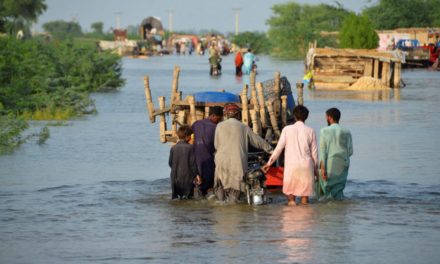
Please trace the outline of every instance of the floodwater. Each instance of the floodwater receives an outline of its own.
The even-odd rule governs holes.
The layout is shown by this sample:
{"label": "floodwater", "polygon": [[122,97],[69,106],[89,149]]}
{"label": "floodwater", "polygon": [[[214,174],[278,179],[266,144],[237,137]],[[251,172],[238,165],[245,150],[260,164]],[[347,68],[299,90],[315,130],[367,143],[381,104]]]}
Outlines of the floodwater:
{"label": "floodwater", "polygon": [[[180,89],[185,93],[221,89],[238,93],[242,83],[233,76],[233,56],[224,57],[224,75],[215,79],[208,77],[208,57],[188,56],[167,56],[142,60],[124,59],[124,73],[127,83],[120,91],[94,95],[99,114],[68,122],[67,126],[51,127],[51,136],[45,145],[40,146],[34,142],[27,143],[11,154],[0,156],[0,263],[439,263],[440,227],[440,139],[440,73],[423,70],[403,71],[403,77],[407,85],[404,89],[384,93],[342,92],[305,92],[305,104],[312,110],[307,123],[318,131],[325,124],[324,111],[334,105],[342,110],[341,124],[353,131],[354,147],[345,201],[314,204],[308,206],[286,207],[282,198],[277,202],[258,207],[244,205],[226,206],[207,201],[170,201],[168,157],[169,146],[159,143],[158,123],[150,125],[146,111],[142,76],[148,73],[154,97],[170,94],[173,65],[181,65]],[[278,69],[294,84],[302,75],[302,62],[282,61],[260,57],[258,81],[270,79]]]}

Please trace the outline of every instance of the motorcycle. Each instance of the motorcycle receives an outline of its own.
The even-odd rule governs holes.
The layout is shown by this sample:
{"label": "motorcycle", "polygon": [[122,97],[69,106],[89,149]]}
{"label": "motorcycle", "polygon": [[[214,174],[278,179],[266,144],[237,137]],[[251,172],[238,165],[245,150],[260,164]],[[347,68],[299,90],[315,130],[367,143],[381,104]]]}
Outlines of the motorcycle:
{"label": "motorcycle", "polygon": [[248,204],[259,205],[266,203],[266,183],[265,185],[266,178],[264,173],[261,169],[263,162],[263,152],[255,152],[253,153],[249,153],[248,158],[248,171],[244,178],[244,182],[246,189],[246,196]]}

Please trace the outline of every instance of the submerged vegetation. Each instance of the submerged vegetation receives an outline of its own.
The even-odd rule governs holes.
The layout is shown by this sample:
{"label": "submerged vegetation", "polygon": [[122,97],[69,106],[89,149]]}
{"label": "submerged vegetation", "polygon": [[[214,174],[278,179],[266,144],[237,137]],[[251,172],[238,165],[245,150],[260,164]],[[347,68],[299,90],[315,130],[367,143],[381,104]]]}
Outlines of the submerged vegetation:
{"label": "submerged vegetation", "polygon": [[1,37],[0,42],[0,69],[0,118],[1,122],[0,139],[0,154],[11,147],[17,146],[25,139],[20,137],[20,133],[27,127],[26,120],[67,120],[71,118],[95,112],[94,102],[90,97],[90,93],[118,89],[124,82],[121,77],[122,71],[120,59],[117,55],[98,52],[96,47],[76,44],[69,39],[62,42],[54,41],[50,42],[33,39],[22,41],[7,37]]}

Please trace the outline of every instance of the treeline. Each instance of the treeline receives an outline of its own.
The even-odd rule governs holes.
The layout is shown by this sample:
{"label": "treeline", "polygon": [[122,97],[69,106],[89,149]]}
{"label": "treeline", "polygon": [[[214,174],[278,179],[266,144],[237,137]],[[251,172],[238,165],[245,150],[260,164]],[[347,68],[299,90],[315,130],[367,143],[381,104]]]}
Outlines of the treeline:
{"label": "treeline", "polygon": [[[85,38],[97,40],[114,40],[114,35],[111,29],[108,30],[104,30],[104,23],[99,21],[95,22],[90,25],[91,31],[85,33],[81,26],[78,22],[72,21],[56,20],[54,21],[50,21],[43,24],[43,28],[53,39],[62,40],[70,38]],[[127,37],[130,39],[139,39],[138,28],[139,27],[131,25],[127,27]]]}
{"label": "treeline", "polygon": [[[266,35],[258,32],[246,32],[234,37],[233,41],[240,46],[255,46],[258,51],[282,58],[303,59],[308,49],[308,44],[316,40],[319,47],[327,46],[349,48],[375,48],[378,44],[378,37],[374,30],[394,29],[401,27],[440,27],[440,0],[380,0],[364,8],[360,15],[348,10],[336,1],[334,5],[322,4],[314,5],[291,2],[272,6],[273,16],[266,21],[270,29]],[[326,34],[320,34],[324,31],[332,32],[339,31],[338,35]]]}

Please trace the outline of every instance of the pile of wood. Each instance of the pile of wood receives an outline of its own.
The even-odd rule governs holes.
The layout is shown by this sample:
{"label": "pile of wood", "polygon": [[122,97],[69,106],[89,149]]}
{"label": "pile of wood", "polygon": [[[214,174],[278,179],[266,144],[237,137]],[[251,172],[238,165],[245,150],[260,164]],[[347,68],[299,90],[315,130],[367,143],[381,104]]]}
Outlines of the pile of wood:
{"label": "pile of wood", "polygon": [[311,48],[307,54],[306,70],[312,70],[314,84],[317,89],[347,89],[352,85],[360,78],[364,76],[371,77],[381,81],[383,85],[390,87],[399,88],[401,80],[401,60],[397,53],[383,52],[375,50],[331,49],[333,48]]}
{"label": "pile of wood", "polygon": [[[293,105],[288,106],[288,97],[293,95],[281,91],[281,76],[279,72],[276,72],[270,96],[265,93],[265,88],[261,82],[257,83],[255,73],[252,73],[250,77],[250,85],[244,85],[240,96],[240,102],[235,103],[242,108],[241,121],[253,129],[253,131],[263,137],[270,142],[276,144],[280,135],[282,128],[290,122],[288,115],[292,112]],[[196,102],[194,95],[189,95],[182,99],[182,92],[178,89],[180,70],[179,66],[175,66],[173,76],[170,100],[170,105],[166,105],[166,98],[163,96],[158,97],[159,108],[155,108],[153,103],[149,81],[149,76],[144,76],[144,86],[148,112],[151,124],[155,122],[158,115],[160,119],[160,141],[163,143],[170,142],[174,143],[178,141],[177,134],[178,127],[184,125],[191,125],[196,121],[205,118],[209,115],[210,107],[217,106],[223,106],[229,102]],[[302,104],[302,85],[299,89],[299,99]],[[171,124],[167,124],[167,116],[170,115]]]}

